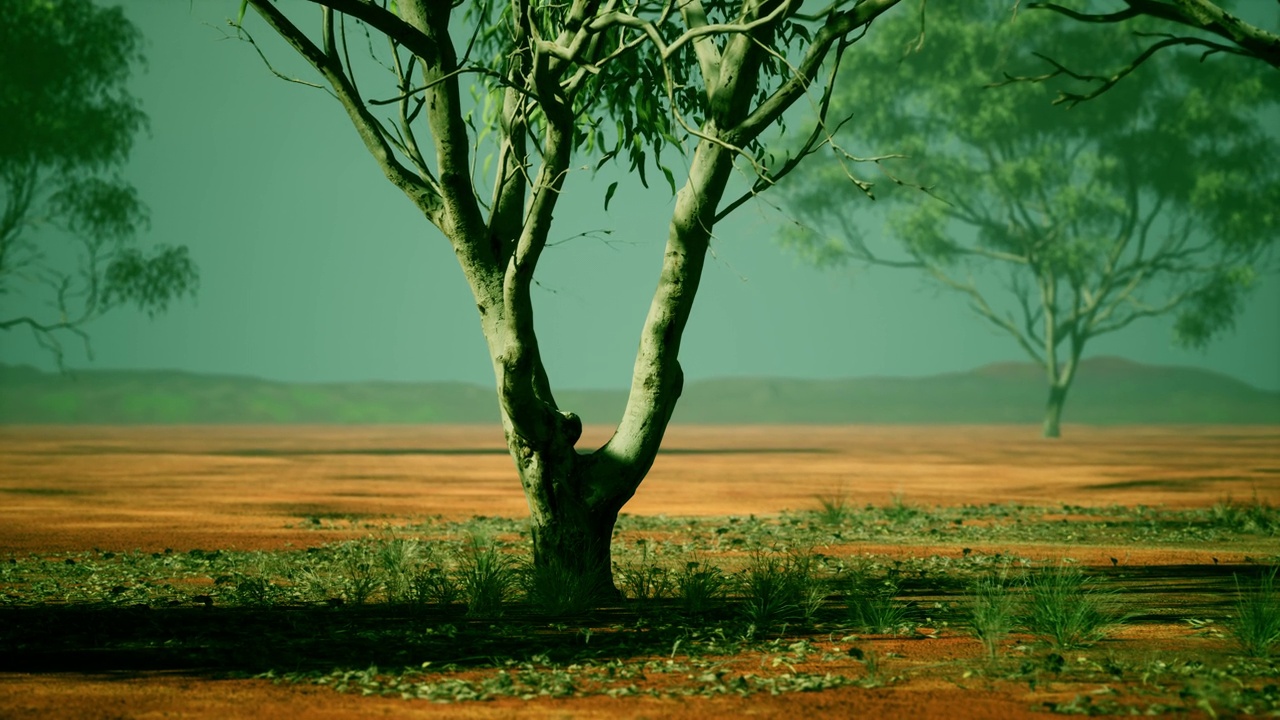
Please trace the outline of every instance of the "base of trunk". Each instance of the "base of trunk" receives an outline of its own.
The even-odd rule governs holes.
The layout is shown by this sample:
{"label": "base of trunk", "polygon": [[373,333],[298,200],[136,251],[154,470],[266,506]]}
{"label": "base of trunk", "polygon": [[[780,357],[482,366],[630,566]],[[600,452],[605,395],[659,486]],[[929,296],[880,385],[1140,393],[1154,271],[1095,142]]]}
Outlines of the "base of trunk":
{"label": "base of trunk", "polygon": [[540,609],[554,615],[578,614],[623,597],[614,584],[611,559],[611,539],[617,514],[610,517],[591,517],[587,522],[551,519],[532,528],[534,557],[528,580],[529,599]]}

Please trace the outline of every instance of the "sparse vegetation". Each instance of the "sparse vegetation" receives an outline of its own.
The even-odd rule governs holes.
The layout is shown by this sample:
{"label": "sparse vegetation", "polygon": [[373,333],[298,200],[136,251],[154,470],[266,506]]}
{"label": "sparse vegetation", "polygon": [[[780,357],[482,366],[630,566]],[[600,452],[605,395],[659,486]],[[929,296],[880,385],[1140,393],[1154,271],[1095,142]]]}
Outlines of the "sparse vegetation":
{"label": "sparse vegetation", "polygon": [[758,552],[752,555],[750,562],[738,577],[738,589],[742,597],[741,612],[753,630],[767,631],[781,624],[810,623],[826,596],[826,590],[820,578],[815,575],[814,560],[811,554],[767,552]]}
{"label": "sparse vegetation", "polygon": [[1256,490],[1250,501],[1244,502],[1237,501],[1230,497],[1213,505],[1209,511],[1209,520],[1215,525],[1231,531],[1240,533],[1274,535],[1280,533],[1280,508],[1275,508],[1268,502],[1259,500]]}
{"label": "sparse vegetation", "polygon": [[557,558],[550,558],[545,564],[539,565],[530,562],[521,569],[521,576],[525,597],[531,606],[553,617],[581,615],[595,608],[608,598],[609,589],[600,583],[598,578],[588,577],[563,566]]}
{"label": "sparse vegetation", "polygon": [[1001,642],[1005,640],[1016,627],[1017,602],[1012,593],[1012,588],[1004,568],[999,571],[981,575],[968,586],[971,597],[966,620],[969,630],[982,644],[989,659],[995,660]]}
{"label": "sparse vegetation", "polygon": [[1059,649],[1071,649],[1086,646],[1104,637],[1108,629],[1121,621],[1116,598],[1113,594],[1098,588],[1088,580],[1077,566],[1060,563],[1042,571],[1029,573],[1025,588],[1026,602],[1022,623],[1033,636]]}
{"label": "sparse vegetation", "polygon": [[1229,623],[1230,633],[1249,657],[1267,657],[1280,639],[1280,591],[1276,586],[1277,566],[1272,566],[1255,582],[1242,585],[1236,577],[1237,593],[1234,615]]}
{"label": "sparse vegetation", "polygon": [[815,513],[820,522],[827,525],[836,526],[844,525],[854,514],[854,510],[850,505],[845,493],[841,490],[830,494],[820,495],[815,498],[819,505],[819,509]]}
{"label": "sparse vegetation", "polygon": [[686,562],[684,566],[675,576],[675,586],[681,609],[687,615],[701,615],[721,606],[728,582],[724,574],[719,568],[699,559],[693,559]]}
{"label": "sparse vegetation", "polygon": [[501,613],[502,606],[510,597],[517,585],[517,575],[512,560],[501,551],[497,544],[478,535],[472,535],[458,560],[458,573],[468,616],[475,617],[495,616]]}
{"label": "sparse vegetation", "polygon": [[639,553],[617,564],[615,568],[615,580],[625,597],[643,606],[657,600],[668,598],[673,594],[675,587],[672,575],[668,568],[657,563],[655,558],[651,555],[648,542],[642,538],[637,541]]}
{"label": "sparse vegetation", "polygon": [[885,634],[900,633],[909,628],[915,617],[910,606],[896,600],[900,587],[893,578],[876,579],[864,572],[856,572],[851,575],[848,585],[847,605],[850,623],[858,629],[873,633]]}
{"label": "sparse vegetation", "polygon": [[[970,548],[971,538],[1012,536],[1056,543],[1069,536],[1141,538],[1141,542],[1202,548],[1211,536],[1224,557],[1246,547],[1256,561],[1275,557],[1274,537],[1255,526],[1217,524],[1208,509],[975,507],[929,509],[898,503],[849,509],[848,522],[833,527],[811,513],[709,519],[624,518],[615,574],[625,599],[608,603],[553,572],[535,573],[521,552],[524,524],[502,517],[375,527],[362,518],[322,519],[322,531],[363,530],[366,538],[280,551],[95,552],[0,558],[0,649],[14,658],[38,648],[117,647],[163,654],[172,661],[365,693],[457,702],[484,698],[654,695],[676,697],[810,691],[843,686],[880,687],[935,673],[963,685],[968,677],[1082,688],[1098,683],[1144,688],[1139,696],[1080,694],[1044,708],[1059,713],[1195,710],[1227,716],[1280,710],[1280,697],[1267,689],[1280,674],[1267,657],[1280,637],[1275,569],[1241,574],[1246,565],[1208,565],[1204,577],[1182,579],[1177,604],[1195,614],[1192,639],[1232,637],[1231,645],[1205,645],[1190,657],[1156,657],[1140,643],[1093,646],[1119,618],[1120,597],[1136,612],[1165,603],[1148,592],[1133,569],[1083,568],[1063,561],[1039,568],[1027,557]],[[904,635],[972,634],[983,653],[921,664]],[[847,555],[839,546],[865,536],[902,545],[923,534],[954,548],[920,556]],[[1224,613],[1219,598],[1238,588],[1236,607]]]}

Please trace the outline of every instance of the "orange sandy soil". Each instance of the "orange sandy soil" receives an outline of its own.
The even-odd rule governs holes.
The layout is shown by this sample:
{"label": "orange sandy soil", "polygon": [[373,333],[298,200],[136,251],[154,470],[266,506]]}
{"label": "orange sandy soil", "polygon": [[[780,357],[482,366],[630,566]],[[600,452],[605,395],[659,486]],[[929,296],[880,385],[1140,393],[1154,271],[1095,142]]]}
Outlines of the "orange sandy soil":
{"label": "orange sandy soil", "polygon": [[[528,513],[498,428],[485,426],[343,427],[85,427],[0,427],[0,556],[85,550],[240,549],[298,547],[367,534],[361,527],[308,529],[308,518],[352,518],[395,525],[420,517],[523,516]],[[1129,505],[1205,507],[1227,498],[1280,502],[1280,427],[1066,427],[1061,441],[1043,441],[1031,426],[676,427],[672,428],[649,477],[625,511],[639,515],[693,516],[762,515],[816,507],[815,496],[843,493],[852,504],[884,504],[895,494],[917,507],[1017,503],[1043,507]],[[680,699],[590,697],[526,702],[512,699],[447,705],[336,693],[325,688],[170,673],[111,675],[0,673],[0,718],[365,718],[369,717],[544,718],[882,717],[941,718],[1029,717],[1047,700],[1067,701],[1076,691],[984,680],[965,683],[921,674],[879,689],[843,688],[814,693]],[[877,640],[877,649],[903,656],[883,662],[887,669],[980,656],[978,643],[953,633],[936,640]],[[1222,549],[1124,548],[1126,565],[1206,563]],[[1190,636],[1186,627],[1128,629],[1112,642],[1176,646]],[[954,547],[859,545],[850,551],[889,554],[957,553]],[[1059,547],[973,548],[1054,559],[1067,551]],[[1071,554],[1086,564],[1104,564],[1109,549],[1071,548]],[[589,426],[579,446],[594,447],[608,438],[609,428]]]}

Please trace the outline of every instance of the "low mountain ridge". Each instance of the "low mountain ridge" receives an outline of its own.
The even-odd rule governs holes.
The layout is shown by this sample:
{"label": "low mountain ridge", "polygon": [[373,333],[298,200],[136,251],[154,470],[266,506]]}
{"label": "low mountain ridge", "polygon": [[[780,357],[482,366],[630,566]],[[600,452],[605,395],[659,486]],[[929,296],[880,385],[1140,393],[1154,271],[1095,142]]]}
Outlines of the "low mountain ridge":
{"label": "low mountain ridge", "polygon": [[[0,366],[0,424],[322,423],[497,423],[499,418],[493,389],[465,383],[287,383],[242,376],[206,375],[179,371],[75,370],[65,374],[47,373],[28,366]],[[688,382],[672,422],[692,424],[769,423],[1039,423],[1047,396],[1045,373],[1030,363],[995,363],[967,371],[923,377],[872,377],[816,380],[739,377]],[[1233,378],[1198,368],[1147,365],[1113,357],[1084,359],[1064,412],[1064,422],[1092,424],[1164,424],[1201,423],[1280,424],[1280,392],[1263,391]],[[556,394],[560,405],[579,414],[588,423],[615,424],[626,402],[625,390],[562,390]]]}

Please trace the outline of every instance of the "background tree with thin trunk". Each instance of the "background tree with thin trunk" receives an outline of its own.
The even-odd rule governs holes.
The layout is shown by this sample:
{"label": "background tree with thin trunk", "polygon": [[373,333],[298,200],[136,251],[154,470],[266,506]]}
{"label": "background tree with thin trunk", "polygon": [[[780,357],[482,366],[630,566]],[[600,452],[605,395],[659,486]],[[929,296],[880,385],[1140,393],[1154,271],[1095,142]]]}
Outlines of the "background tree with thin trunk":
{"label": "background tree with thin trunk", "polygon": [[[819,142],[830,76],[845,52],[895,0],[841,1],[803,10],[795,0],[690,0],[655,2],[514,0],[510,2],[315,0],[294,18],[273,0],[246,0],[233,26],[260,50],[243,18],[248,5],[320,75],[322,86],[337,99],[384,174],[446,237],[470,286],[493,365],[506,439],[529,504],[535,566],[557,565],[612,590],[610,542],[618,512],[635,492],[653,462],[684,382],[678,355],[715,223],[790,168],[785,164],[768,173],[761,140],[796,102],[813,103],[811,144]],[[659,169],[675,197],[660,275],[640,336],[627,405],[614,435],[595,451],[575,448],[583,429],[579,416],[558,406],[541,355],[529,290],[569,173],[623,159],[645,184],[647,170]],[[751,179],[751,192],[725,202],[726,187],[736,166]],[[385,71],[351,59],[372,48]],[[619,187],[615,182],[598,198],[608,206]],[[477,94],[473,103],[462,100],[464,82]],[[680,156],[679,164],[663,164],[662,151]]]}
{"label": "background tree with thin trunk", "polygon": [[839,79],[831,112],[852,117],[838,136],[848,147],[864,146],[908,157],[878,159],[891,177],[930,187],[929,194],[887,183],[887,232],[896,242],[886,245],[863,237],[867,217],[856,196],[872,193],[870,183],[832,164],[810,164],[786,181],[783,188],[796,216],[783,237],[815,261],[832,265],[852,261],[917,270],[942,287],[960,294],[978,315],[1014,340],[1045,372],[1049,386],[1043,434],[1058,437],[1062,409],[1087,343],[1143,318],[1173,314],[1176,341],[1197,348],[1231,328],[1257,273],[1271,255],[1280,229],[1280,143],[1264,117],[1280,98],[1280,76],[1261,64],[1228,56],[1209,69],[1193,57],[1174,54],[1151,58],[1141,70],[1113,90],[1069,111],[1051,104],[1056,94],[1078,89],[1067,76],[1033,84],[1002,81],[1005,71],[1035,61],[1031,49],[1088,63],[1133,50],[1142,40],[1127,28],[1087,28],[1047,13],[1011,13],[993,4],[931,2],[927,25],[906,12],[885,20],[858,55],[858,68]]}
{"label": "background tree with thin trunk", "polygon": [[87,324],[115,307],[131,303],[151,315],[165,310],[169,300],[195,291],[198,275],[185,247],[160,245],[145,253],[136,246],[136,233],[147,225],[147,212],[135,189],[118,174],[147,118],[124,87],[134,66],[141,62],[139,33],[119,8],[99,8],[89,0],[12,0],[0,14],[0,204],[0,301],[42,297],[46,308],[35,312],[0,310],[0,330],[29,329],[39,343],[53,353],[61,367],[64,353],[60,337],[70,334],[81,338],[89,351]]}

